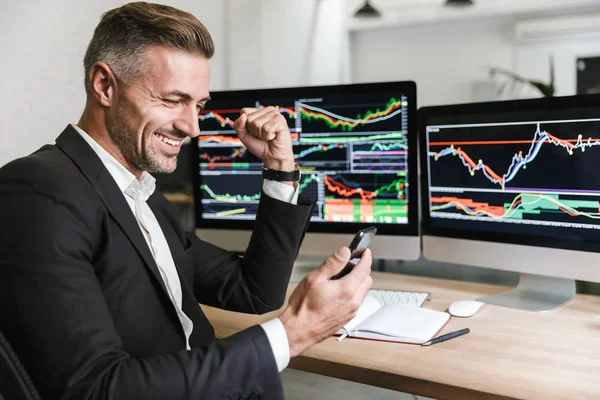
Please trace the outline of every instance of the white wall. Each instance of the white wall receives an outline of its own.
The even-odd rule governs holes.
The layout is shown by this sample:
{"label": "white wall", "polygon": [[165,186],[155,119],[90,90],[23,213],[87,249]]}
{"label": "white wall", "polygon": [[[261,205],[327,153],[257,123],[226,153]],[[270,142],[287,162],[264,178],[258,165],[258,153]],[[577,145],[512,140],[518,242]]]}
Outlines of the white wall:
{"label": "white wall", "polygon": [[488,73],[485,67],[497,66],[512,69],[513,63],[512,24],[510,20],[487,20],[472,22],[450,22],[376,30],[357,31],[352,33],[351,45],[354,82],[366,82],[384,80],[414,80],[417,84],[418,106],[466,102],[471,101],[472,82],[479,80],[487,80]]}
{"label": "white wall", "polygon": [[[600,34],[591,34],[574,38],[552,38],[543,41],[518,44],[515,50],[516,71],[524,77],[545,81],[549,81],[549,56],[553,54],[555,67],[555,78],[556,96],[562,96],[575,95],[577,90],[576,69],[576,61],[578,57],[585,57],[600,56]],[[520,92],[519,97],[539,96],[539,92],[530,89]]]}
{"label": "white wall", "polygon": [[[3,1],[0,6],[0,49],[2,56],[0,67],[0,119],[2,123],[0,154],[0,166],[13,159],[30,153],[46,143],[52,143],[68,123],[78,121],[85,102],[82,61],[87,46],[102,13],[126,2],[118,0],[107,0],[100,2],[91,2],[76,0],[37,0],[33,1]],[[213,89],[223,89],[225,76],[224,29],[224,7],[222,2],[206,0],[174,0],[162,2],[193,13],[207,26],[213,36],[217,50],[213,59],[211,84]]]}
{"label": "white wall", "polygon": [[[576,58],[580,56],[600,56],[600,27],[585,27],[582,34],[571,35],[572,31],[577,30],[578,21],[584,22],[598,14],[591,13],[551,19],[519,21],[508,19],[492,19],[459,23],[455,22],[433,23],[377,30],[359,30],[352,33],[351,47],[352,51],[353,78],[355,82],[386,80],[415,80],[418,86],[418,105],[448,104],[484,100],[473,93],[476,81],[481,84],[477,87],[488,92],[488,100],[492,100],[498,89],[482,83],[492,83],[498,85],[506,81],[502,77],[490,82],[486,67],[493,66],[507,68],[527,78],[549,82],[549,55],[554,54],[556,96],[576,95]],[[516,27],[528,23],[531,29],[532,21],[542,29],[543,39],[525,40],[516,35]],[[541,97],[540,93],[535,89],[519,86],[517,90],[505,93],[500,99]],[[548,23],[557,31],[555,36]]]}
{"label": "white wall", "polygon": [[292,1],[270,0],[251,1],[243,0],[228,0],[227,5],[226,16],[228,51],[228,87],[232,89],[263,88],[309,85],[332,84],[348,81],[350,77],[348,65],[349,51],[348,37],[346,33],[345,4],[343,0],[332,0],[322,1],[312,0]]}

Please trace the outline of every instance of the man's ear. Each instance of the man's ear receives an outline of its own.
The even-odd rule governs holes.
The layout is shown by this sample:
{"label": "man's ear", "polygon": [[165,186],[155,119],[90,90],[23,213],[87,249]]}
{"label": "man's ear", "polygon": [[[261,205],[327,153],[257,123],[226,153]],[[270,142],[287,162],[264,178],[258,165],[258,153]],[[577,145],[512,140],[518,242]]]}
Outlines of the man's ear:
{"label": "man's ear", "polygon": [[109,66],[102,62],[96,62],[91,68],[89,72],[90,90],[90,94],[100,103],[104,106],[108,107],[114,104],[117,81],[115,76]]}

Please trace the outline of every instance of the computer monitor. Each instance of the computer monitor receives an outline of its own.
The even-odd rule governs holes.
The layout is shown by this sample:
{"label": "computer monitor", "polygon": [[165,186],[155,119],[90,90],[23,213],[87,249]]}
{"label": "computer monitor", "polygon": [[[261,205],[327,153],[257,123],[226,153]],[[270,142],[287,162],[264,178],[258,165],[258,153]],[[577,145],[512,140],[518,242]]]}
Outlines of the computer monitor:
{"label": "computer monitor", "polygon": [[245,149],[236,136],[233,125],[243,107],[276,106],[287,120],[293,140],[294,154],[302,172],[299,188],[300,194],[311,199],[316,205],[299,255],[328,256],[341,246],[348,246],[357,230],[370,226],[377,226],[377,235],[371,244],[374,258],[414,260],[420,256],[420,242],[418,234],[418,199],[416,137],[416,86],[414,82],[386,82],[379,83],[213,92],[205,110],[199,117],[201,134],[194,142],[197,151],[195,197],[198,236],[229,250],[243,251],[248,243],[262,186],[261,161]]}
{"label": "computer monitor", "polygon": [[423,193],[423,257],[432,260],[521,272],[519,284],[513,290],[480,299],[485,302],[532,310],[548,310],[566,302],[575,295],[575,279],[600,282],[600,174],[595,173],[600,169],[600,96],[592,95],[428,107],[419,109],[420,156]]}

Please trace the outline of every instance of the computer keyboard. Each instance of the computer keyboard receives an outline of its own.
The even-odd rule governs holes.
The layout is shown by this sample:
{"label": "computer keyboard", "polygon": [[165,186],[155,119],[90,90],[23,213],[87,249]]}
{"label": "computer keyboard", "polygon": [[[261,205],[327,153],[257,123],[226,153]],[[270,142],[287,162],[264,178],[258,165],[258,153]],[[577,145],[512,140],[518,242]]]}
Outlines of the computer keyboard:
{"label": "computer keyboard", "polygon": [[383,305],[396,304],[405,304],[414,305],[418,307],[422,306],[429,297],[431,293],[424,292],[389,290],[372,289],[368,291],[367,295],[376,299]]}

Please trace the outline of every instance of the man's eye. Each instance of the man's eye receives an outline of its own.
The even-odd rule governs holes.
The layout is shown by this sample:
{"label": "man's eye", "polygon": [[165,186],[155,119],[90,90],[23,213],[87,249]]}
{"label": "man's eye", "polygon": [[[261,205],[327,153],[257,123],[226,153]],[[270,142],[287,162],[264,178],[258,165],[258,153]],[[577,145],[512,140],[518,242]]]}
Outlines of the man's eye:
{"label": "man's eye", "polygon": [[205,109],[206,105],[204,104],[198,104],[197,106],[197,110],[200,111],[206,110]]}
{"label": "man's eye", "polygon": [[167,99],[163,99],[166,103],[175,105],[179,103],[179,101],[177,100]]}

